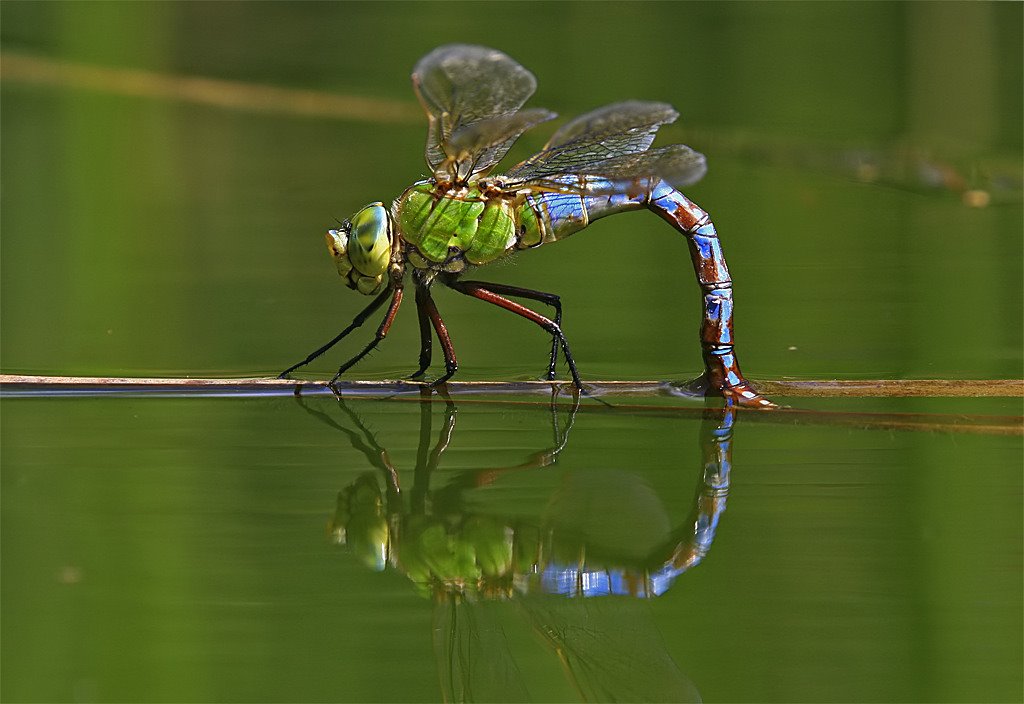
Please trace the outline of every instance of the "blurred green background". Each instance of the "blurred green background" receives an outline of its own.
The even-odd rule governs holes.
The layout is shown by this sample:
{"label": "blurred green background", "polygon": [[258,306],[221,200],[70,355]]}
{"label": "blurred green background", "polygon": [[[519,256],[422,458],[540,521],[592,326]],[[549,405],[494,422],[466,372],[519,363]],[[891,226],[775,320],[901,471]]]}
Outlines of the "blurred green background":
{"label": "blurred green background", "polygon": [[[424,124],[407,78],[414,61],[437,45],[458,40],[501,48],[537,75],[539,89],[530,103],[570,117],[604,103],[631,98],[667,101],[682,113],[658,143],[686,142],[709,157],[709,175],[687,193],[716,219],[736,285],[738,350],[748,375],[765,378],[1020,378],[1022,374],[1022,20],[1020,3],[34,3],[6,0],[0,7],[0,181],[0,336],[4,374],[253,376],[277,372],[338,331],[366,301],[342,286],[323,248],[322,231],[369,201],[392,199],[423,173]],[[349,441],[284,399],[3,399],[2,699],[4,700],[435,700],[439,694],[431,647],[431,608],[399,574],[373,575],[322,536],[335,493],[369,467]],[[1019,700],[1021,696],[1021,443],[1018,437],[838,428],[809,424],[739,424],[730,507],[709,560],[650,606],[668,650],[707,700]],[[584,378],[687,379],[699,371],[699,296],[682,241],[656,217],[632,213],[602,220],[578,236],[484,269],[479,278],[558,292],[565,303],[565,329]],[[610,413],[581,416],[555,474],[496,492],[497,513],[538,513],[561,476],[613,469],[654,490],[676,521],[684,518],[701,472],[695,422]],[[534,379],[545,369],[548,340],[530,324],[442,291],[437,297],[460,357],[459,379]],[[547,409],[466,405],[446,462],[457,468],[508,465],[551,444]],[[409,404],[356,402],[380,442],[411,472],[421,414]],[[1020,400],[819,402],[822,410],[1020,416]],[[390,378],[413,371],[417,350],[416,318],[406,309],[379,351],[354,370],[355,378]],[[538,700],[571,698],[556,660],[508,623],[510,638],[527,651],[522,667]],[[531,154],[551,132],[546,126],[520,140],[507,163]],[[625,268],[620,252],[650,246],[646,269]],[[323,376],[356,347],[354,343],[313,366]]]}
{"label": "blurred green background", "polygon": [[[89,374],[248,374],[280,370],[332,335],[365,302],[341,286],[322,245],[322,231],[369,201],[392,199],[425,171],[422,148],[425,129],[407,79],[414,61],[441,42],[469,41],[501,47],[537,74],[539,88],[533,101],[568,117],[609,101],[636,98],[670,101],[683,115],[660,141],[686,141],[709,156],[710,172],[689,194],[715,217],[736,282],[738,338],[743,362],[754,376],[1019,377],[1022,261],[1020,198],[985,209],[966,209],[954,192],[924,189],[918,170],[955,168],[967,179],[986,180],[979,167],[1019,178],[1021,139],[1021,7],[1016,4],[630,4],[628,9],[577,3],[497,7],[487,4],[10,3],[4,3],[3,50],[94,67],[127,68],[394,101],[410,109],[388,122],[224,109],[182,100],[143,98],[75,85],[6,79],[3,97],[3,367],[6,372]],[[699,372],[699,300],[683,244],[655,217],[633,214],[597,223],[580,236],[483,271],[487,278],[558,292],[566,303],[566,328],[585,377],[682,378]],[[461,379],[540,374],[546,340],[528,324],[440,291],[463,368]],[[906,145],[935,159],[895,177],[898,187],[860,183],[842,155],[867,149],[883,165]],[[402,373],[414,363],[416,327],[406,312],[388,343],[358,370],[365,377]],[[624,269],[617,254],[638,240],[657,253],[641,271]],[[508,163],[541,146],[549,130],[525,137]],[[809,159],[838,165],[829,171],[799,167]]]}

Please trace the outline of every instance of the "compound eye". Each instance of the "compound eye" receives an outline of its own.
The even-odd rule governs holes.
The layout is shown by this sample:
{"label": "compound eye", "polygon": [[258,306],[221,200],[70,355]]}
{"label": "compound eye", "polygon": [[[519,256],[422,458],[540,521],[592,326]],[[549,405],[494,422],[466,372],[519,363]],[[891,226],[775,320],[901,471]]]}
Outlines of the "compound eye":
{"label": "compound eye", "polygon": [[390,222],[388,211],[381,203],[374,203],[360,210],[351,220],[351,231],[348,238],[347,255],[353,267],[365,276],[376,277],[387,271],[391,253]]}

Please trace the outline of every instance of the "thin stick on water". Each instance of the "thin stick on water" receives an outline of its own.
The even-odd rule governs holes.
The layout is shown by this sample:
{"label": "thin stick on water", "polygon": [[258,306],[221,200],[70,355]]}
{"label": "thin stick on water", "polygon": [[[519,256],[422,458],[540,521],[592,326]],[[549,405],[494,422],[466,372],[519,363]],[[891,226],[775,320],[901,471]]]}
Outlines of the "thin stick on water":
{"label": "thin stick on water", "polygon": [[[784,380],[752,379],[756,387],[765,396],[816,398],[852,397],[891,398],[896,397],[989,397],[1024,398],[1024,379],[972,380],[920,379],[844,380]],[[59,392],[172,391],[181,393],[218,391],[243,393],[284,391],[305,393],[326,388],[326,380],[301,380],[266,378],[188,378],[83,377],[18,375],[0,375],[0,388],[4,393]],[[453,381],[446,384],[449,393],[527,393],[571,390],[571,382],[527,381]],[[677,387],[666,381],[588,381],[586,385],[591,393],[598,395],[643,397],[664,395]],[[419,391],[429,383],[412,380],[357,380],[335,382],[340,391],[378,392],[388,394]]]}
{"label": "thin stick on water", "polygon": [[[575,391],[570,382],[525,381],[501,382],[469,381],[451,382],[434,391],[429,384],[413,381],[350,381],[338,383],[332,389],[323,381],[252,378],[227,379],[188,378],[66,377],[0,375],[0,397],[192,396],[269,397],[338,394],[354,399],[386,399],[392,402],[447,402],[451,393],[463,405],[548,406],[555,402],[567,406]],[[745,422],[797,425],[832,426],[858,429],[992,435],[1024,436],[1024,417],[1017,415],[994,415],[900,411],[873,412],[812,409],[784,406],[770,410],[753,410],[744,413]],[[758,380],[758,388],[776,400],[788,398],[838,398],[951,397],[1024,398],[1024,380],[875,380],[867,381],[837,380]],[[572,408],[584,413],[601,412],[652,417],[702,418],[721,412],[716,406],[706,406],[682,385],[653,381],[604,381],[587,384],[589,396],[617,397],[613,405],[607,402],[581,405],[572,400]],[[523,397],[544,395],[543,401]]]}

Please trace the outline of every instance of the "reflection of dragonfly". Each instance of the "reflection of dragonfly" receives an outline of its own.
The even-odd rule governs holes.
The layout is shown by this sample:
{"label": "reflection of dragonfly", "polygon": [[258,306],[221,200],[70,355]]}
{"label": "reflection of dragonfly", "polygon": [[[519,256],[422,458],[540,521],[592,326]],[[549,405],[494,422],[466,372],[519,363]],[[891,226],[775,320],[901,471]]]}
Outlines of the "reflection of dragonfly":
{"label": "reflection of dragonfly", "polygon": [[[525,699],[527,693],[497,618],[511,603],[557,652],[569,677],[584,699],[688,701],[699,696],[666,652],[648,611],[638,599],[614,597],[651,597],[664,593],[678,576],[701,561],[711,545],[728,492],[733,410],[702,424],[703,479],[690,518],[654,549],[643,546],[641,558],[621,558],[574,527],[566,513],[572,497],[555,495],[539,520],[510,519],[467,509],[473,490],[491,484],[506,473],[552,465],[565,447],[573,416],[562,427],[553,408],[554,444],[514,467],[463,471],[443,487],[430,489],[429,482],[454,434],[457,408],[449,402],[438,441],[431,447],[431,406],[424,402],[414,482],[408,493],[402,490],[398,472],[384,449],[350,408],[340,405],[358,431],[340,424],[321,411],[306,409],[346,435],[385,479],[383,492],[374,471],[364,474],[340,492],[330,528],[334,537],[378,571],[388,567],[402,571],[435,603],[435,649],[446,699]],[[625,494],[636,488],[636,478],[629,475],[625,480]],[[584,490],[569,483],[559,494]]]}
{"label": "reflection of dragonfly", "polygon": [[[557,295],[527,289],[459,278],[468,270],[528,248],[563,239],[607,215],[646,207],[686,236],[696,275],[705,297],[701,337],[705,367],[699,386],[747,406],[768,406],[743,377],[734,353],[732,283],[717,234],[709,215],[676,189],[698,181],[706,171],[704,156],[681,144],[650,149],[659,126],[675,121],[677,113],[669,104],[635,101],[610,104],[579,117],[560,128],[540,152],[498,176],[490,173],[524,131],[556,115],[542,108],[520,109],[536,88],[535,77],[508,56],[493,49],[462,44],[439,47],[419,61],[412,75],[413,85],[429,119],[425,156],[433,177],[410,186],[388,209],[381,201],[368,205],[327,235],[327,243],[340,274],[351,288],[376,298],[340,333],[280,376],[314,360],[363,323],[390,298],[390,305],[373,341],[340,368],[331,383],[372,350],[387,334],[402,301],[406,268],[411,270],[420,322],[421,347],[419,367],[412,378],[423,376],[431,363],[432,327],[443,349],[446,371],[435,383],[446,381],[458,369],[454,348],[429,291],[435,280],[461,293],[497,305],[537,324],[553,336],[547,378],[554,379],[558,349],[562,348],[576,388],[583,387],[561,326],[561,306]],[[615,259],[623,263],[626,280],[649,250],[625,240]],[[508,296],[551,304],[555,314],[552,320],[510,300]]]}

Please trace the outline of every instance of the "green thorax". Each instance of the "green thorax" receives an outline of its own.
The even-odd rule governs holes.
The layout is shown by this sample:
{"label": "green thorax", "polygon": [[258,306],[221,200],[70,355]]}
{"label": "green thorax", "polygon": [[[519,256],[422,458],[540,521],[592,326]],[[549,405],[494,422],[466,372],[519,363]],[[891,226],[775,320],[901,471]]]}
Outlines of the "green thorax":
{"label": "green thorax", "polygon": [[439,194],[431,181],[415,183],[393,205],[393,216],[401,236],[407,245],[406,254],[410,263],[417,268],[459,272],[468,265],[479,265],[489,263],[515,249],[518,243],[519,214],[515,197],[503,196],[485,198],[477,187],[451,189]]}

